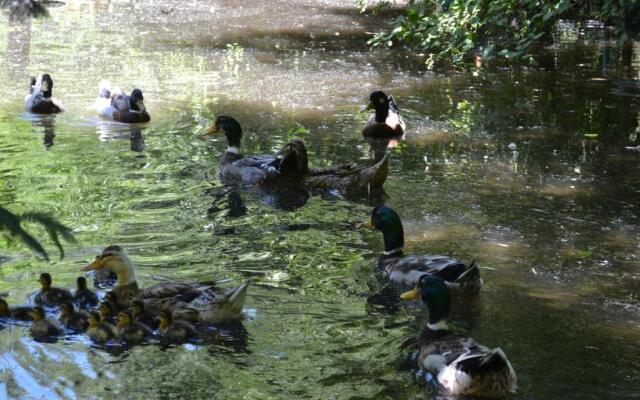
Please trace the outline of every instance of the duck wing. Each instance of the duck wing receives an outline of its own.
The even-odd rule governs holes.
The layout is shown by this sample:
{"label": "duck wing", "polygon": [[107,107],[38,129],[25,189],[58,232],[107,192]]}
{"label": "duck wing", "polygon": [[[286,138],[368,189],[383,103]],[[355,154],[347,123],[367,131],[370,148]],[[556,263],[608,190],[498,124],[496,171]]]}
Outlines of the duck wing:
{"label": "duck wing", "polygon": [[319,169],[311,169],[306,181],[307,186],[311,189],[330,190],[338,190],[345,194],[356,193],[365,193],[375,190],[381,190],[388,174],[388,166],[390,153],[386,153],[376,164],[368,167],[358,167],[353,164],[349,164]]}
{"label": "duck wing", "polygon": [[468,265],[457,259],[441,255],[421,255],[417,256],[406,256],[398,260],[380,261],[389,277],[394,282],[414,286],[422,275],[427,273],[439,276],[446,281],[449,286],[478,290],[482,283],[479,274],[479,269],[475,261]]}
{"label": "duck wing", "polygon": [[150,299],[154,298],[158,299],[167,298],[174,298],[179,301],[190,302],[212,286],[173,282],[163,282],[141,290],[140,297],[143,299]]}

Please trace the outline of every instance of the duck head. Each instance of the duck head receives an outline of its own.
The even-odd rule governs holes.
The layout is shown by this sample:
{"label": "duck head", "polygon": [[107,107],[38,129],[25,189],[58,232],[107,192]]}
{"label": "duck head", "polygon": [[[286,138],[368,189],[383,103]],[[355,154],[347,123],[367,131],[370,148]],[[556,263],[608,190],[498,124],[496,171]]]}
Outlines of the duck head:
{"label": "duck head", "polygon": [[375,228],[383,233],[385,246],[384,255],[391,255],[401,253],[404,245],[404,235],[403,226],[399,216],[394,210],[386,206],[379,206],[374,208],[371,215],[371,223]]}
{"label": "duck head", "polygon": [[117,317],[117,327],[120,328],[124,328],[129,326],[132,324],[133,318],[130,312],[126,310],[120,312]]}
{"label": "duck head", "polygon": [[226,151],[237,152],[241,144],[242,134],[242,129],[239,123],[233,117],[225,116],[218,116],[213,126],[206,130],[204,134],[209,135],[218,133],[221,129],[227,138],[229,149]]}
{"label": "duck head", "polygon": [[35,306],[30,312],[30,314],[33,320],[33,322],[36,322],[44,319],[44,311],[42,307],[38,306]]}
{"label": "duck head", "polygon": [[89,327],[96,327],[99,323],[101,319],[100,314],[99,312],[95,311],[91,311],[88,316],[87,320],[89,324]]}
{"label": "duck head", "polygon": [[132,92],[130,98],[130,109],[136,111],[142,112],[146,111],[146,109],[143,102],[144,98],[141,90],[136,88]]}
{"label": "duck head", "polygon": [[44,98],[49,98],[52,96],[53,82],[52,77],[48,74],[44,74],[43,73],[42,78],[41,88],[43,95]]}
{"label": "duck head", "polygon": [[76,289],[79,291],[83,291],[87,290],[87,283],[85,277],[81,276],[77,278],[76,283]]}
{"label": "duck head", "polygon": [[116,286],[123,286],[135,282],[135,275],[132,262],[131,261],[122,247],[116,245],[112,245],[104,249],[100,255],[92,262],[83,267],[81,270],[84,271],[98,270],[104,268],[116,274],[117,278]]}
{"label": "duck head", "polygon": [[401,294],[401,298],[405,300],[413,300],[420,298],[426,304],[429,311],[429,328],[436,330],[439,329],[447,329],[446,319],[449,313],[451,305],[451,297],[449,289],[444,280],[440,277],[428,274],[424,274],[419,279],[414,289],[408,292]]}
{"label": "duck head", "polygon": [[380,91],[375,91],[370,94],[369,101],[370,101],[367,107],[367,110],[375,109],[375,121],[379,123],[384,123],[388,115],[389,109],[389,98],[384,92]]}
{"label": "duck head", "polygon": [[309,174],[308,161],[308,156],[306,147],[303,141],[299,139],[294,139],[285,146],[282,151],[282,158],[280,166],[280,173],[284,175],[289,174]]}
{"label": "duck head", "polygon": [[104,301],[100,304],[99,308],[99,312],[102,318],[104,318],[112,316],[114,312],[114,305],[109,301]]}
{"label": "duck head", "polygon": [[0,317],[5,317],[9,316],[10,313],[8,304],[4,299],[0,298]]}
{"label": "duck head", "polygon": [[52,283],[52,279],[50,274],[45,272],[46,273],[41,273],[39,277],[39,281],[41,285],[43,290],[46,290],[51,288]]}
{"label": "duck head", "polygon": [[60,305],[60,309],[62,317],[63,316],[69,316],[73,315],[74,311],[75,311],[74,308],[73,304],[69,302],[65,302]]}

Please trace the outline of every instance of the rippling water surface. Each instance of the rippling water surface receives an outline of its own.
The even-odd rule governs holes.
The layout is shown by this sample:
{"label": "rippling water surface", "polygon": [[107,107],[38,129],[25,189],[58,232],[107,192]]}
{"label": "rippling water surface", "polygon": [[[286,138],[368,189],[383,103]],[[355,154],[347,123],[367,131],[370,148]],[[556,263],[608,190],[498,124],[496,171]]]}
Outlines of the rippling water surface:
{"label": "rippling water surface", "polygon": [[[368,217],[374,200],[310,197],[305,204],[229,191],[217,179],[218,160],[226,146],[222,138],[204,139],[201,132],[220,114],[234,115],[245,127],[244,150],[252,154],[274,151],[295,136],[307,141],[313,166],[373,160],[374,152],[359,133],[366,116],[359,112],[373,89],[382,88],[394,94],[406,115],[409,135],[393,152],[385,200],[403,216],[409,251],[443,253],[479,262],[486,285],[472,313],[459,313],[454,324],[487,345],[503,347],[519,374],[519,399],[635,399],[640,388],[639,208],[640,155],[624,147],[638,145],[639,97],[637,60],[612,47],[606,80],[601,60],[604,47],[568,30],[565,40],[542,56],[542,67],[518,72],[494,69],[436,74],[425,73],[419,58],[398,51],[370,52],[364,43],[368,32],[378,29],[382,20],[358,14],[351,2],[323,0],[254,2],[234,1],[72,1],[50,10],[51,17],[23,23],[10,22],[6,10],[0,17],[0,202],[15,212],[37,210],[51,213],[73,228],[79,243],[66,245],[66,258],[56,260],[51,242],[52,262],[41,261],[17,244],[2,243],[0,291],[10,292],[9,303],[22,304],[36,288],[39,272],[50,271],[56,285],[71,287],[81,267],[109,243],[126,246],[144,286],[165,278],[188,281],[219,280],[228,286],[254,276],[243,325],[229,330],[220,344],[163,349],[152,344],[127,350],[94,348],[84,336],[71,336],[50,345],[32,341],[25,326],[1,324],[0,336],[0,397],[19,398],[334,398],[338,399],[439,398],[436,390],[416,377],[412,342],[425,318],[423,310],[370,300],[380,288],[374,269],[382,244],[380,234],[358,228]],[[126,89],[141,87],[153,122],[136,128],[99,121],[89,109],[102,78]],[[21,111],[29,75],[52,73],[55,93],[69,110],[52,118],[36,118]]]}

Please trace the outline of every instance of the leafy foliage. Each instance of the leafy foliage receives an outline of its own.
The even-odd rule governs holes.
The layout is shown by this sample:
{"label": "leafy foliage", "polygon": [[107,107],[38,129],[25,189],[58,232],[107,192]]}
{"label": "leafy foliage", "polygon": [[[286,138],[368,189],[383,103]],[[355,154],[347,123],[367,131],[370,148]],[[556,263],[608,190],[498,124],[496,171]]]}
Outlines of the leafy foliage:
{"label": "leafy foliage", "polygon": [[[549,41],[558,20],[562,18],[576,20],[597,19],[616,26],[618,35],[623,41],[636,34],[633,29],[640,21],[635,21],[632,16],[640,15],[640,0],[607,0],[602,2],[558,0],[551,1],[529,0],[410,0],[403,14],[392,21],[390,30],[378,33],[368,42],[374,46],[391,46],[396,42],[403,43],[427,53],[427,66],[432,67],[436,61],[448,60],[456,64],[461,64],[475,56],[485,59],[502,59],[535,62],[531,52],[536,46]],[[366,8],[367,0],[360,0],[361,9]],[[390,6],[389,0],[377,5]]]}
{"label": "leafy foliage", "polygon": [[47,233],[61,254],[61,258],[64,257],[64,251],[60,241],[60,235],[64,240],[75,243],[75,239],[71,232],[71,229],[61,224],[54,218],[48,215],[37,212],[28,212],[21,215],[14,214],[0,206],[0,230],[5,232],[11,237],[19,240],[32,250],[41,255],[48,260],[48,256],[45,250],[39,242],[21,227],[22,222],[33,222],[43,226]]}

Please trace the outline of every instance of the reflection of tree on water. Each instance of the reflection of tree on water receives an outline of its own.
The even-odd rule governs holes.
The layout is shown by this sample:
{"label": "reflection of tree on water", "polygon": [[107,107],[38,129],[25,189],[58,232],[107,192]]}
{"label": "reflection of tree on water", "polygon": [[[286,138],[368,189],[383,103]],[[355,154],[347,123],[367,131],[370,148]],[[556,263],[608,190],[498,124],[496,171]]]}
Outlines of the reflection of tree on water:
{"label": "reflection of tree on water", "polygon": [[[10,4],[9,23],[9,28],[7,38],[7,64],[9,71],[9,76],[13,79],[20,79],[24,77],[24,70],[28,67],[31,36],[31,21],[27,13],[29,11],[20,7],[24,2],[15,1]],[[1,6],[8,2],[0,0]]]}

